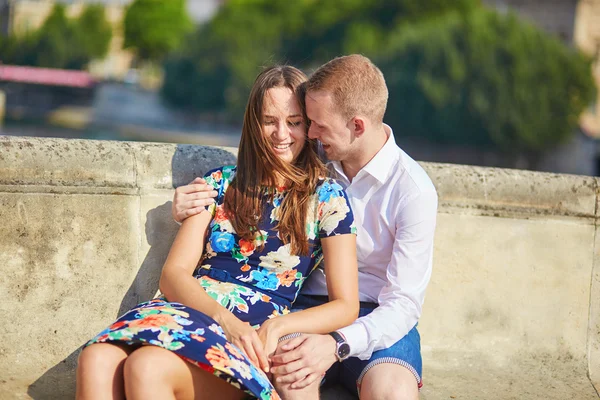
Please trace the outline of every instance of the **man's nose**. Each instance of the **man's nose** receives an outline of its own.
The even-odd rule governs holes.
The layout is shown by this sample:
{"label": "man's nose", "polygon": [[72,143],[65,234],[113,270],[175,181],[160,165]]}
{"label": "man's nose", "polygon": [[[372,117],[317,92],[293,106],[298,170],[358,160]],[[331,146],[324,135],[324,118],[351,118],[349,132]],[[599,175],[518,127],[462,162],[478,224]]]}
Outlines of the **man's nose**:
{"label": "man's nose", "polygon": [[314,129],[312,125],[310,125],[308,131],[308,137],[311,139],[318,139],[318,136],[315,129]]}

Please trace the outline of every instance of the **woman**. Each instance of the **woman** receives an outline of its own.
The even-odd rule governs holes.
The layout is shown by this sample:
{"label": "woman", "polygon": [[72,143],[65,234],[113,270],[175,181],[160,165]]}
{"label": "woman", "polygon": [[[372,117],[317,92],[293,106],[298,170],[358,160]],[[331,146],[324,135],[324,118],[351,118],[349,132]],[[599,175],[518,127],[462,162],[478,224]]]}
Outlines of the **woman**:
{"label": "woman", "polygon": [[[268,356],[273,353],[280,338],[294,332],[327,333],[350,324],[357,317],[358,303],[356,248],[352,214],[345,193],[335,181],[327,178],[325,169],[316,154],[316,142],[308,140],[306,120],[295,93],[307,77],[294,67],[271,67],[258,76],[250,95],[245,114],[237,167],[222,167],[207,174],[205,178],[220,194],[209,210],[183,221],[164,266],[159,285],[163,296],[138,306],[121,317],[87,344],[80,357],[77,373],[77,399],[111,398],[144,399],[239,399],[249,394],[262,399],[280,398],[267,378],[269,367]],[[288,313],[304,280],[324,256],[331,302],[305,311]]]}

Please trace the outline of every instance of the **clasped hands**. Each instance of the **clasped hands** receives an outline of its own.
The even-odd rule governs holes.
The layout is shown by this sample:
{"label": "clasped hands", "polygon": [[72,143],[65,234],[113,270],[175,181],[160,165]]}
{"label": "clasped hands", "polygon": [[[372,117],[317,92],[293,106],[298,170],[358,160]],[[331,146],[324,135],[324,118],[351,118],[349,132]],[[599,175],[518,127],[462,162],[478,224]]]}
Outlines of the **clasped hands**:
{"label": "clasped hands", "polygon": [[306,334],[279,342],[281,336],[281,329],[276,318],[267,320],[257,330],[236,318],[221,322],[228,340],[242,350],[254,365],[268,374],[274,384],[288,386],[292,389],[302,389],[320,379],[336,360],[335,354],[335,341],[330,335]]}

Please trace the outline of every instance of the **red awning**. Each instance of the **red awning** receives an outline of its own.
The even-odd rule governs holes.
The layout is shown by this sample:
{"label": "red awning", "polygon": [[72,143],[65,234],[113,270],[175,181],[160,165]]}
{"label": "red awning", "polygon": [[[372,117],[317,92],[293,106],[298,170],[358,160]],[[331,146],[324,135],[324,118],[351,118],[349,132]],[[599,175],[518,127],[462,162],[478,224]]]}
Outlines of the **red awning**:
{"label": "red awning", "polygon": [[20,66],[0,65],[0,81],[6,81],[19,82],[44,85],[73,87],[88,88],[94,85],[95,81],[89,73],[83,71],[30,67]]}

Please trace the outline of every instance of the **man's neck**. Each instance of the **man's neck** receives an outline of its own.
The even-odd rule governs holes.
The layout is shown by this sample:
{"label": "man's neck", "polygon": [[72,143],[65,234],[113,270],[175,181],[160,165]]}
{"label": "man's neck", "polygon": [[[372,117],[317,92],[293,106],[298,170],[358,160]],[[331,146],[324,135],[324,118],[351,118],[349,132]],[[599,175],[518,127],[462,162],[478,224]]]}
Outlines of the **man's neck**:
{"label": "man's neck", "polygon": [[375,130],[365,133],[362,137],[362,143],[360,144],[359,149],[348,156],[346,160],[342,160],[341,163],[344,173],[350,182],[352,182],[353,178],[358,174],[360,170],[366,166],[384,146],[391,132],[384,124],[381,127]]}

